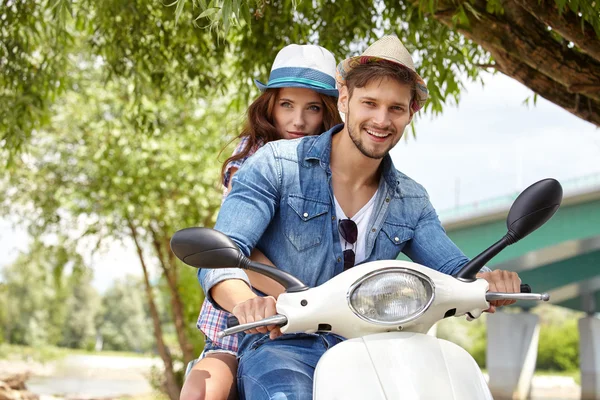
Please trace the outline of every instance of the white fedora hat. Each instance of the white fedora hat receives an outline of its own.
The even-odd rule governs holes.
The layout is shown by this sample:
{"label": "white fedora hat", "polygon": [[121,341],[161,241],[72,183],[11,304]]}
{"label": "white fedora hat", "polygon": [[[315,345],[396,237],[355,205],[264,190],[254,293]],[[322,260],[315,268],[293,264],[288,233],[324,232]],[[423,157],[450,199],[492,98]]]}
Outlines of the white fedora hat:
{"label": "white fedora hat", "polygon": [[333,54],[323,47],[315,45],[302,45],[292,44],[285,47],[279,51],[273,63],[267,85],[255,79],[256,86],[262,91],[273,88],[281,88],[290,87],[307,88],[326,95],[337,97],[339,94],[336,88],[336,63]]}

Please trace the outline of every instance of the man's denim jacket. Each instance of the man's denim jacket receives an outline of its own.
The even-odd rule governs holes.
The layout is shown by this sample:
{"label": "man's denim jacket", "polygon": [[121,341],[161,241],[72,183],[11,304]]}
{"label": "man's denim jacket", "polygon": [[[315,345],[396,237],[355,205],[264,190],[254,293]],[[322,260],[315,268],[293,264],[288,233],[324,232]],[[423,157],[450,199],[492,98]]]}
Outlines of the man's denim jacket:
{"label": "man's denim jacket", "polygon": [[[340,131],[344,125],[339,125],[322,134],[295,140],[282,140],[268,143],[248,159],[232,179],[232,190],[222,205],[215,228],[229,236],[247,256],[255,247],[262,251],[277,267],[292,274],[311,287],[322,284],[343,271],[343,256],[338,231],[331,180],[330,160],[332,136]],[[457,272],[468,260],[446,234],[424,188],[413,180],[396,170],[389,155],[382,160],[382,173],[366,243],[366,262],[396,258],[402,252],[415,262],[448,274]],[[241,279],[249,283],[247,275],[240,269],[200,269],[198,277],[208,299],[212,301],[210,290],[215,284],[228,279]]]}

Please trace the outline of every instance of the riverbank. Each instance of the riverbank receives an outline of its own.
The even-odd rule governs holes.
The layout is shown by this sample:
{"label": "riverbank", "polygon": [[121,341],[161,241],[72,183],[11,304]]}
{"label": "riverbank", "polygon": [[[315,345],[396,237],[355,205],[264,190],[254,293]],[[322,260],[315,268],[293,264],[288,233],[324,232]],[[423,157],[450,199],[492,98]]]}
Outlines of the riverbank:
{"label": "riverbank", "polygon": [[4,346],[0,366],[0,376],[12,376],[24,374],[29,376],[25,384],[28,391],[37,395],[43,400],[66,399],[70,400],[113,399],[133,399],[140,400],[160,398],[160,394],[155,392],[149,382],[152,370],[162,366],[161,360],[156,357],[141,356],[129,353],[120,354],[113,352],[104,353],[100,352],[93,353],[54,348],[37,349],[15,346]]}

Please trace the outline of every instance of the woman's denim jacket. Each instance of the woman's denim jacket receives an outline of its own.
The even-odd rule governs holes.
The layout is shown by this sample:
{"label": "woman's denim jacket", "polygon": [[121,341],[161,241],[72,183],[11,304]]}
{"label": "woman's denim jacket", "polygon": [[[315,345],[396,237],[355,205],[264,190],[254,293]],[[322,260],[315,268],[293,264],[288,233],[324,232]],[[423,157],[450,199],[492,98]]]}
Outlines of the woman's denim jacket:
{"label": "woman's denim jacket", "polygon": [[[330,161],[332,135],[340,131],[344,125],[339,125],[320,135],[294,140],[284,140],[268,143],[248,159],[232,179],[232,190],[222,205],[215,228],[229,236],[247,256],[255,246],[262,251],[277,267],[290,273],[311,287],[322,284],[343,271],[343,258],[332,191]],[[396,170],[388,154],[382,161],[382,173],[366,244],[366,262],[377,260],[394,259],[402,252],[415,262],[448,274],[455,272],[469,260],[447,236],[424,188],[413,180]],[[215,284],[228,279],[241,279],[249,283],[247,275],[240,269],[201,269],[197,275],[207,297],[212,301],[210,290]]]}

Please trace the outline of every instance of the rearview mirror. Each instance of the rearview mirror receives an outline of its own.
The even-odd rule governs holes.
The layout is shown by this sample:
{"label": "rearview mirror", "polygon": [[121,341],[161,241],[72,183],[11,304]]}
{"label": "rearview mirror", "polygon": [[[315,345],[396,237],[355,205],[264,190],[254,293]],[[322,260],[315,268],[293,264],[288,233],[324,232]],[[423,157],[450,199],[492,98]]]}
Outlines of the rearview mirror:
{"label": "rearview mirror", "polygon": [[226,235],[218,231],[207,228],[195,227],[181,230],[176,232],[172,237],[170,243],[172,251],[180,260],[189,265],[198,268],[243,268],[242,264],[249,261],[242,253],[236,244]]}
{"label": "rearview mirror", "polygon": [[512,205],[507,218],[508,234],[515,242],[525,237],[537,229],[550,219],[558,209],[562,201],[563,191],[559,182],[554,179],[545,179],[532,185],[523,191],[517,198]]}
{"label": "rearview mirror", "polygon": [[519,240],[530,234],[550,219],[559,208],[562,200],[563,191],[562,187],[558,181],[554,179],[545,179],[535,183],[524,190],[517,198],[512,205],[507,218],[507,227],[508,231],[502,239],[493,245],[464,265],[458,273],[453,276],[466,280],[474,280],[476,275],[485,264],[507,246],[515,243]]}
{"label": "rearview mirror", "polygon": [[223,268],[240,268],[255,271],[272,279],[281,284],[289,293],[307,290],[307,286],[298,279],[286,272],[274,267],[251,261],[228,236],[214,229],[195,227],[177,231],[171,238],[170,245],[173,252],[180,260],[189,265],[198,268],[216,269]]}

